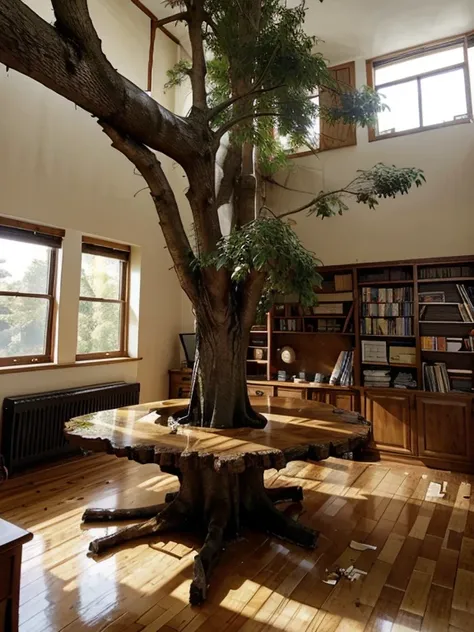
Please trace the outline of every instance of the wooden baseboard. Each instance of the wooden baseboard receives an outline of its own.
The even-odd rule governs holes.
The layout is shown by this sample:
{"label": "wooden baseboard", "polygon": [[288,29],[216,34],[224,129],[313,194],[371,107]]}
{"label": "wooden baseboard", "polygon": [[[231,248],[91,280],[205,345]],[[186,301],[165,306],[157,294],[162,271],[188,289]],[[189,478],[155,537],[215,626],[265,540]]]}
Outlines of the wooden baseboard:
{"label": "wooden baseboard", "polygon": [[428,467],[432,469],[444,470],[463,473],[474,473],[474,463],[470,463],[461,461],[447,460],[438,459],[433,457],[422,457],[418,456],[402,455],[396,453],[381,451],[376,449],[372,449],[368,451],[370,457],[378,455],[380,461],[410,465],[415,465]]}

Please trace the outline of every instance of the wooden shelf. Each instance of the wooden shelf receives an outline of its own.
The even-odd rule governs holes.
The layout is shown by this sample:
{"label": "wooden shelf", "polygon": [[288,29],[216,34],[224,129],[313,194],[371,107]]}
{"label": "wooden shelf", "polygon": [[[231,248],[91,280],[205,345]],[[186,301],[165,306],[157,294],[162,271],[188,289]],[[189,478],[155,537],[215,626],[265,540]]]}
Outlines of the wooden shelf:
{"label": "wooden shelf", "polygon": [[467,281],[474,282],[474,277],[453,277],[449,278],[445,278],[427,279],[418,279],[418,283],[443,283],[458,282]]}
{"label": "wooden shelf", "polygon": [[330,319],[328,320],[335,319],[346,319],[348,314],[344,315],[338,314],[334,315],[334,314],[323,315],[317,314],[319,315],[305,316],[302,318],[307,319]]}
{"label": "wooden shelf", "polygon": [[249,345],[248,348],[253,348],[264,349],[268,349],[268,346],[253,345]]}
{"label": "wooden shelf", "polygon": [[451,351],[443,350],[425,349],[421,349],[422,354],[423,353],[434,353],[453,354],[470,355],[474,355],[474,351],[467,350],[465,351]]}
{"label": "wooden shelf", "polygon": [[462,305],[462,303],[456,302],[440,302],[442,301],[436,302],[424,302],[420,301],[419,304],[420,308],[422,306],[438,305],[455,306]]}
{"label": "wooden shelf", "polygon": [[263,360],[251,359],[247,359],[248,364],[249,363],[264,364],[268,364],[268,360]]}
{"label": "wooden shelf", "polygon": [[351,336],[355,336],[355,334],[354,333],[340,332],[327,332],[321,331],[323,332],[317,331],[312,332],[292,331],[273,331],[274,334],[297,334],[302,335],[300,334],[309,335],[336,335]]}
{"label": "wooden shelf", "polygon": [[470,321],[436,321],[420,320],[419,323],[422,324],[455,324],[460,325],[458,324],[467,325],[474,325],[474,322]]}
{"label": "wooden shelf", "polygon": [[391,367],[400,368],[398,367],[407,368],[411,368],[416,370],[417,368],[416,364],[400,363],[390,363],[376,362],[372,362],[362,361],[361,365],[379,366],[383,366],[391,368]]}
{"label": "wooden shelf", "polygon": [[371,286],[384,286],[411,285],[415,282],[412,278],[411,280],[398,281],[392,280],[394,281],[374,281],[360,282],[358,287]]}
{"label": "wooden shelf", "polygon": [[365,334],[361,333],[359,337],[370,338],[387,338],[408,339],[414,339],[416,335],[387,335],[369,334]]}

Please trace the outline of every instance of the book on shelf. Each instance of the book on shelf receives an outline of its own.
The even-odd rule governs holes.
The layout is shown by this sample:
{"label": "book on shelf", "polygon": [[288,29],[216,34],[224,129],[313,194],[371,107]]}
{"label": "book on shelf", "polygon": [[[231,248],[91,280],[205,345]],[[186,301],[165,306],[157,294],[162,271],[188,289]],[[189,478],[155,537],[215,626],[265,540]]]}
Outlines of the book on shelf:
{"label": "book on shelf", "polygon": [[432,363],[434,364],[423,363],[422,367],[423,371],[423,389],[432,392],[437,392],[446,393],[451,391],[451,386],[448,371],[445,363]]}
{"label": "book on shelf", "polygon": [[353,301],[354,296],[352,291],[338,291],[340,292],[331,293],[317,294],[318,303],[343,302],[348,302]]}
{"label": "book on shelf", "polygon": [[368,362],[387,363],[387,345],[386,341],[361,341],[362,357],[362,362]]}
{"label": "book on shelf", "polygon": [[445,292],[419,292],[418,295],[420,303],[444,303],[446,299],[445,298]]}
{"label": "book on shelf", "polygon": [[326,303],[325,304],[321,304],[313,307],[312,309],[313,315],[328,315],[332,314],[337,315],[344,315],[344,303]]}
{"label": "book on shelf", "polygon": [[366,335],[386,335],[409,336],[413,335],[413,325],[412,318],[408,317],[386,318],[361,318],[360,324],[361,330],[361,334]]}
{"label": "book on shelf", "polygon": [[388,268],[381,270],[365,270],[361,271],[359,281],[361,283],[370,283],[396,281],[412,280],[412,272],[407,270],[398,268]]}
{"label": "book on shelf", "polygon": [[474,276],[474,265],[457,265],[455,266],[433,266],[422,268],[424,267],[419,268],[418,274],[420,279],[448,279],[454,277],[470,277]]}
{"label": "book on shelf", "polygon": [[394,388],[403,389],[417,389],[417,381],[411,373],[405,372],[400,371],[396,376],[394,380],[393,379],[393,384]]}
{"label": "book on shelf", "polygon": [[351,291],[353,288],[352,277],[352,273],[346,274],[334,274],[334,286],[336,292],[345,291]]}
{"label": "book on shelf", "polygon": [[369,370],[364,370],[363,374],[364,376],[364,386],[368,387],[381,388],[389,388],[391,383],[391,374],[389,369],[374,370],[373,369]]}
{"label": "book on shelf", "polygon": [[392,344],[389,348],[389,362],[392,364],[407,364],[416,365],[416,348],[407,346],[397,345]]}
{"label": "book on shelf", "polygon": [[341,332],[341,321],[334,319],[327,319],[321,318],[316,321],[316,332]]}
{"label": "book on shelf", "polygon": [[352,378],[352,374],[354,351],[341,351],[339,355],[329,380],[330,385],[350,386],[353,382]]}
{"label": "book on shelf", "polygon": [[363,303],[400,303],[413,301],[413,287],[383,288],[379,288],[363,287],[361,294]]}
{"label": "book on shelf", "polygon": [[443,336],[421,336],[420,340],[421,344],[421,349],[424,351],[447,351],[447,338]]}
{"label": "book on shelf", "polygon": [[463,303],[458,305],[461,316],[465,322],[474,322],[474,296],[471,295],[474,293],[474,288],[469,287],[469,288],[461,284],[455,284]]}
{"label": "book on shelf", "polygon": [[402,316],[406,317],[413,316],[413,302],[397,303],[375,303],[363,302],[361,305],[361,315],[365,317],[397,317]]}

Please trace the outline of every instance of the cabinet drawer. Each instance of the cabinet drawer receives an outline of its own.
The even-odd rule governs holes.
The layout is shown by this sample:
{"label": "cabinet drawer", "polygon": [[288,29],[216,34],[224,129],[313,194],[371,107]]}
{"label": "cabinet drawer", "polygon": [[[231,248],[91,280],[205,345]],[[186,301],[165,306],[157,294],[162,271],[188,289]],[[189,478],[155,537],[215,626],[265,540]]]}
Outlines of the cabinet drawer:
{"label": "cabinet drawer", "polygon": [[277,387],[277,397],[283,397],[297,399],[306,399],[307,395],[306,389],[292,388]]}
{"label": "cabinet drawer", "polygon": [[261,384],[263,385],[248,385],[248,393],[250,397],[267,396],[274,396],[274,387],[272,386]]}

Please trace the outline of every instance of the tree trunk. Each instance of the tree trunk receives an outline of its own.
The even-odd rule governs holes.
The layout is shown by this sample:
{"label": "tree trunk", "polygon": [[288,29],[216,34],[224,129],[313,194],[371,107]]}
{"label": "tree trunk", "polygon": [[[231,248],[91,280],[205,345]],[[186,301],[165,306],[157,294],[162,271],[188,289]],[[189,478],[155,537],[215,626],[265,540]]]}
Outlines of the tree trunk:
{"label": "tree trunk", "polygon": [[196,313],[196,352],[189,409],[181,422],[197,426],[217,428],[235,428],[240,427],[263,428],[267,420],[252,409],[248,396],[246,378],[247,366],[246,362],[250,328],[241,323],[238,308],[231,303],[221,310],[213,309],[207,305],[207,301],[203,301],[203,305],[198,307]]}

